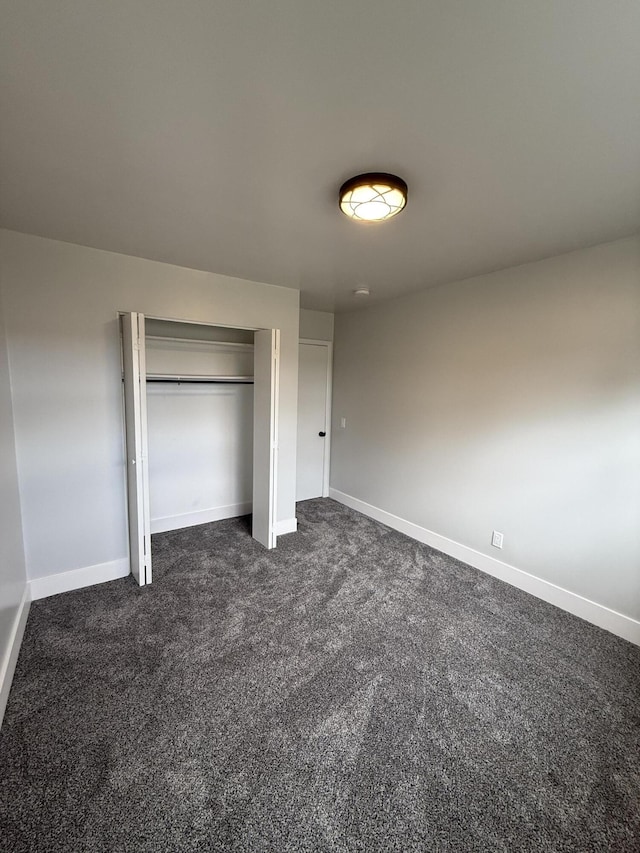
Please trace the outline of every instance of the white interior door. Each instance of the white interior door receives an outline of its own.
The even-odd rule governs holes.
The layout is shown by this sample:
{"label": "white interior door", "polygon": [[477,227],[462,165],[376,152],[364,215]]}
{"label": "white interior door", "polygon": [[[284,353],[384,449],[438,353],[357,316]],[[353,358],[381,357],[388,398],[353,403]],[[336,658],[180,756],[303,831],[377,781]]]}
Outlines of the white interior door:
{"label": "white interior door", "polygon": [[122,315],[123,367],[124,379],[126,447],[127,458],[128,510],[131,572],[141,586],[152,581],[147,435],[145,344],[144,315],[134,312]]}
{"label": "white interior door", "polygon": [[280,330],[270,329],[256,331],[254,337],[254,411],[253,466],[253,505],[252,536],[267,548],[275,548],[276,538],[277,454],[278,450],[278,398],[279,376],[279,346]]}
{"label": "white interior door", "polygon": [[329,450],[328,419],[329,347],[323,344],[299,343],[297,459],[296,500],[300,501],[326,495],[326,471]]}

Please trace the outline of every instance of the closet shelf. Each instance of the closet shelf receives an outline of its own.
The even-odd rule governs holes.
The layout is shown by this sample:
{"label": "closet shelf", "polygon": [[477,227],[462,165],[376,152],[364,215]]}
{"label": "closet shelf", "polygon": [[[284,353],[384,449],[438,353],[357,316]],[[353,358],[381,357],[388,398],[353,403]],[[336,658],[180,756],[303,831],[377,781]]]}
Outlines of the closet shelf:
{"label": "closet shelf", "polygon": [[146,341],[157,341],[167,343],[192,344],[207,346],[214,348],[229,349],[236,351],[254,352],[254,347],[253,343],[243,342],[221,341],[215,340],[154,335],[146,334]]}

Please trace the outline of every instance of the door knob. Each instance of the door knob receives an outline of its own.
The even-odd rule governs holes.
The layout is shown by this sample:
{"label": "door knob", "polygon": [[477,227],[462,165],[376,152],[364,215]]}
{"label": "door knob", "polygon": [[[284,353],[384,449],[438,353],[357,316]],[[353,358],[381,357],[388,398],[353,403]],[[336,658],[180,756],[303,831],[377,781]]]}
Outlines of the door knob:
{"label": "door knob", "polygon": [[326,436],[326,432],[325,431],[321,431],[318,433],[320,437],[324,437]]}

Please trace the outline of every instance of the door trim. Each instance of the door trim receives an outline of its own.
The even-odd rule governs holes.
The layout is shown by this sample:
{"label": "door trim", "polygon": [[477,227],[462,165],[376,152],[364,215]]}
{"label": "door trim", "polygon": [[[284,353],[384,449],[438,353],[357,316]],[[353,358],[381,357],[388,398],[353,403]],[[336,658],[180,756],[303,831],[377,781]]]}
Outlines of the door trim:
{"label": "door trim", "polygon": [[327,378],[325,396],[325,421],[326,441],[325,448],[323,470],[323,480],[322,497],[329,497],[330,479],[331,424],[332,384],[333,341],[304,338],[299,338],[298,344],[321,346],[327,348]]}

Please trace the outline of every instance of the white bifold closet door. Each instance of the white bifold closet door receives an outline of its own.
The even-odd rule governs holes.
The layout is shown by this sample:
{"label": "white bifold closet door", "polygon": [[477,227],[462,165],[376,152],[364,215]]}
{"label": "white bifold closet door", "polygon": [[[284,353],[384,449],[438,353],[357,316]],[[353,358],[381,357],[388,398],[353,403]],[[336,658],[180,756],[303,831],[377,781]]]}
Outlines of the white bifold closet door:
{"label": "white bifold closet door", "polygon": [[[150,505],[149,493],[145,339],[144,315],[134,312],[121,315],[122,325],[126,444],[127,452],[128,509],[131,571],[140,585],[149,584],[152,578]],[[274,548],[276,544],[277,463],[278,441],[279,329],[257,330],[254,336],[254,398],[252,536],[267,548]]]}
{"label": "white bifold closet door", "polygon": [[280,331],[275,329],[256,331],[254,335],[254,400],[253,497],[252,536],[268,549],[274,548],[276,544],[276,506],[277,484],[279,359],[279,349]]}
{"label": "white bifold closet door", "polygon": [[131,572],[141,586],[152,582],[151,544],[147,436],[146,385],[144,315],[135,312],[122,315],[122,328],[127,468],[128,513]]}

